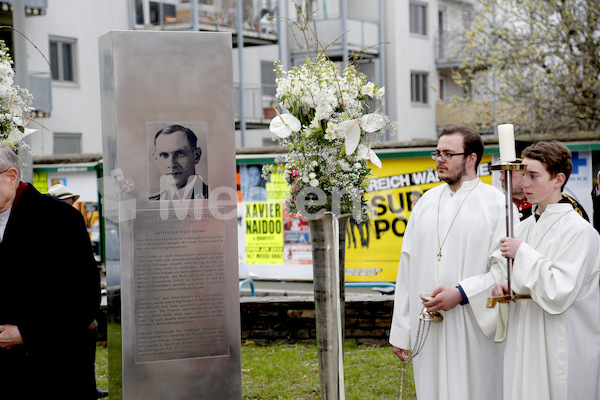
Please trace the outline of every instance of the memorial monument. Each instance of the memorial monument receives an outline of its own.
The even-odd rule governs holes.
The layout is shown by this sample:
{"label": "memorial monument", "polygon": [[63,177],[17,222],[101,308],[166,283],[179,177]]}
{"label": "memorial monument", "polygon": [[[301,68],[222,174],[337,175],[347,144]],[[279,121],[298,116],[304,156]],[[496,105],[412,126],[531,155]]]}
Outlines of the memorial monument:
{"label": "memorial monument", "polygon": [[114,239],[113,259],[107,262],[109,374],[110,399],[241,399],[240,330],[238,289],[235,158],[231,37],[230,33],[113,31],[99,38],[104,154],[103,200],[104,214]]}

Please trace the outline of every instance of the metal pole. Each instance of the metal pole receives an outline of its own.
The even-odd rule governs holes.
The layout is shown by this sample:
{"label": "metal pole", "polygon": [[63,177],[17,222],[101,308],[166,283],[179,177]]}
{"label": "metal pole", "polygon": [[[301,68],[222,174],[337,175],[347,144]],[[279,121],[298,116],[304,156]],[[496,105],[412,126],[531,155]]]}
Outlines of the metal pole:
{"label": "metal pole", "polygon": [[[507,170],[503,172],[507,175],[505,176],[506,188],[505,192],[506,210],[506,229],[507,237],[514,238],[513,219],[513,213],[512,190],[512,170]],[[513,258],[507,258],[507,279],[508,295],[512,297],[511,283],[511,279],[513,263]]]}
{"label": "metal pole", "polygon": [[348,28],[348,9],[347,0],[341,0],[341,14],[342,36],[342,67],[348,59],[349,55],[348,44],[347,32]]}
{"label": "metal pole", "polygon": [[[386,51],[384,43],[386,36],[386,20],[385,18],[386,14],[385,10],[386,6],[386,0],[379,0],[379,27],[378,31],[379,37],[379,44],[378,48],[379,52],[380,86],[387,86],[386,78]],[[386,101],[381,105],[381,114],[386,115]],[[389,130],[385,129],[385,140],[388,141],[389,139]],[[387,97],[387,93],[383,96]]]}
{"label": "metal pole", "polygon": [[198,2],[197,0],[193,0],[191,3],[191,16],[190,14],[191,22],[191,27],[194,32],[200,31],[199,30],[199,15]]}
{"label": "metal pole", "polygon": [[243,20],[243,11],[242,0],[236,0],[236,19],[237,41],[238,54],[239,74],[239,122],[241,141],[241,148],[245,147],[245,133],[246,129],[244,105],[244,60],[243,55],[244,43]]}
{"label": "metal pole", "polygon": [[129,6],[129,30],[133,30],[135,28],[136,20],[136,11],[135,0],[128,0]]}
{"label": "metal pole", "polygon": [[285,29],[285,23],[283,19],[284,14],[282,9],[283,5],[282,0],[277,0],[277,29],[278,51],[278,58],[283,65],[283,67],[286,71],[288,68],[287,58],[288,57],[284,58],[284,42],[283,35],[288,33]]}
{"label": "metal pole", "polygon": [[[13,49],[15,60],[15,83],[19,86],[23,88],[29,89],[27,50],[27,43],[25,37],[17,32],[13,32]],[[26,35],[25,18],[25,7],[23,3],[19,1],[14,3],[12,7],[13,19],[13,24],[14,28]],[[22,180],[25,182],[33,182],[33,176],[32,157],[23,152],[19,155],[26,166],[22,171]],[[28,136],[23,139],[26,144],[31,145],[31,138]]]}

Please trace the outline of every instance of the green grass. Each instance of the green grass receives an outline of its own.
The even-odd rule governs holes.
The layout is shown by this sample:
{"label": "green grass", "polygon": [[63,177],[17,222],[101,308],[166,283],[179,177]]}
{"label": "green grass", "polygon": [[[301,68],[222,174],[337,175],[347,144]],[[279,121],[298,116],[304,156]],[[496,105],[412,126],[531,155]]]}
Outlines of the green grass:
{"label": "green grass", "polygon": [[[250,342],[242,345],[242,383],[244,400],[320,399],[320,390],[317,349],[316,345],[297,344],[293,345],[280,344],[265,346],[256,345]],[[389,347],[358,345],[346,342],[344,352],[344,369],[346,400],[373,400],[398,399],[401,363]],[[407,393],[406,399],[414,397],[411,387],[411,393]]]}
{"label": "green grass", "polygon": [[[287,344],[257,345],[252,342],[245,342],[241,348],[243,400],[299,400],[320,399],[320,390],[317,347],[312,344]],[[399,399],[399,384],[401,363],[389,347],[358,345],[350,342],[345,344],[344,353],[345,391],[347,400],[392,400]],[[97,349],[96,362],[96,380],[99,389],[108,389],[108,347],[99,345]],[[404,399],[415,399],[414,390],[411,386],[410,393],[406,393]],[[412,381],[412,372],[409,368],[409,377]],[[109,396],[110,400],[121,397]]]}
{"label": "green grass", "polygon": [[108,390],[109,385],[108,380],[108,351],[107,346],[102,345],[98,344],[96,348],[96,362],[95,367],[96,381],[96,385],[98,389],[104,390]]}

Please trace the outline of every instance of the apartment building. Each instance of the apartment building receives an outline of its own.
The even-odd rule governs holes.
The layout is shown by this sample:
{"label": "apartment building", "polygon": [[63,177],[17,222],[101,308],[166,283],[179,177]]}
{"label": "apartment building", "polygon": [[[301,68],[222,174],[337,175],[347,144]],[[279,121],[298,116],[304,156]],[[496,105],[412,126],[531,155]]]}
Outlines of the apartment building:
{"label": "apartment building", "polygon": [[[27,37],[26,58],[29,74],[29,88],[34,97],[34,105],[38,110],[35,120],[40,126],[32,126],[40,131],[30,136],[33,155],[45,155],[67,153],[102,153],[102,146],[99,73],[98,37],[114,29],[129,29],[129,11],[127,2],[120,0],[109,0],[98,2],[87,0],[74,1],[64,0],[25,0],[25,7],[36,12],[28,12],[21,30]],[[11,20],[12,8],[24,2],[15,0],[14,4],[1,4],[6,10],[8,24],[13,25]],[[13,52],[16,64],[23,61],[23,55]],[[15,33],[11,37],[5,37],[6,44],[11,47]]]}
{"label": "apartment building", "polygon": [[[232,33],[235,97],[237,147],[258,147],[272,145],[268,124],[276,104],[273,62],[280,59],[286,68],[300,64],[305,56],[315,53],[314,46],[304,44],[297,29],[289,29],[299,17],[292,0],[238,0],[173,0],[106,0],[102,2],[87,0],[25,0],[26,15],[22,31],[32,43],[26,46],[26,62],[29,73],[28,85],[35,97],[36,119],[43,127],[32,139],[33,155],[85,153],[102,153],[97,38],[112,29],[226,31]],[[386,87],[385,112],[400,125],[398,132],[386,140],[435,139],[439,127],[454,121],[443,105],[454,94],[462,95],[463,91],[452,82],[451,69],[461,61],[455,54],[460,45],[461,29],[469,26],[476,0],[309,0],[298,3],[302,11],[311,15],[311,24],[332,60],[341,63],[354,54],[360,55],[358,66],[371,80]],[[0,16],[6,25],[14,25],[12,1],[0,1]],[[13,35],[5,31],[2,36],[10,48]],[[22,63],[21,55],[15,53],[15,60]]]}

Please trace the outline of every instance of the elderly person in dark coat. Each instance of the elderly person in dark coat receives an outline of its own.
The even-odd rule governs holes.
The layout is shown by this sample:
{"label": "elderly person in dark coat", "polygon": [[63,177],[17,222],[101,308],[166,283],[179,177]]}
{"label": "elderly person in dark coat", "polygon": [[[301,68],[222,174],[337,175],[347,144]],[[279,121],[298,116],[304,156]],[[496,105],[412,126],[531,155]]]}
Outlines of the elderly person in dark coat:
{"label": "elderly person in dark coat", "polygon": [[88,370],[91,366],[85,359],[88,328],[97,315],[100,299],[100,279],[88,235],[80,212],[63,201],[41,194],[32,185],[21,182],[21,164],[15,153],[5,144],[0,143],[0,396],[7,399],[30,398],[95,399],[96,395],[93,373]]}

